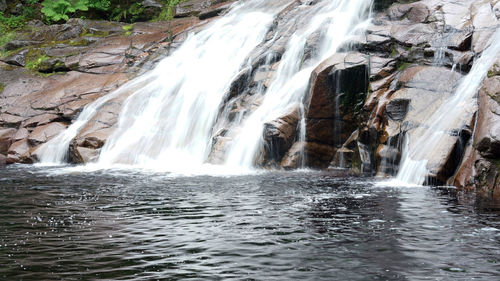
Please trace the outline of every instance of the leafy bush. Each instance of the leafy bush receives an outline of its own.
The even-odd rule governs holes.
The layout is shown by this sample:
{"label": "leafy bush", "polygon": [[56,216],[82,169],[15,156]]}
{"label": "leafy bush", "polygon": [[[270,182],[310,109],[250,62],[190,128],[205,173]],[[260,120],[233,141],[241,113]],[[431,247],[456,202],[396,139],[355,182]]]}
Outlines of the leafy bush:
{"label": "leafy bush", "polygon": [[44,13],[48,21],[55,22],[62,20],[68,20],[69,18],[68,14],[76,12],[77,10],[86,11],[88,10],[87,0],[46,0],[42,2],[43,7],[41,10],[42,13]]}
{"label": "leafy bush", "polygon": [[105,11],[109,9],[111,5],[111,0],[44,0],[42,3],[43,9],[42,7],[41,11],[46,17],[49,22],[56,22],[69,19],[69,15],[74,13],[78,11],[88,11],[89,8],[97,10]]}
{"label": "leafy bush", "polygon": [[23,27],[25,22],[25,19],[23,15],[19,16],[10,16],[8,17],[4,16],[3,12],[0,11],[0,26],[1,24],[4,28],[1,29],[15,29]]}

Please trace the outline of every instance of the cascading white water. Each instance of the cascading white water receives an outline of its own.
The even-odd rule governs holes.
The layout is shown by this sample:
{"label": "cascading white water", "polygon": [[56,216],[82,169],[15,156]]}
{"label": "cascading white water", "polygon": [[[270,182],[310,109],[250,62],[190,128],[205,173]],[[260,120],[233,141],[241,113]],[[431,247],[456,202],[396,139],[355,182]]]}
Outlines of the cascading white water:
{"label": "cascading white water", "polygon": [[[263,142],[262,135],[264,124],[281,116],[302,101],[306,91],[311,73],[318,64],[335,53],[340,45],[347,39],[349,35],[362,28],[368,22],[371,0],[335,0],[333,1],[323,1],[316,4],[314,16],[308,26],[295,32],[292,36],[278,68],[275,78],[265,94],[262,104],[245,120],[234,139],[234,143],[230,149],[225,164],[231,166],[253,167],[256,156],[260,151]],[[309,36],[318,31],[322,32],[320,47],[317,53],[306,65],[302,65],[306,42]]]}
{"label": "cascading white water", "polygon": [[119,89],[109,94],[99,98],[95,101],[84,108],[75,122],[64,131],[39,148],[36,153],[41,163],[45,165],[56,165],[65,164],[70,143],[77,134],[98,111],[105,103],[119,96],[130,92],[136,90],[142,89],[153,77],[151,74],[146,74],[125,84]]}
{"label": "cascading white water", "polygon": [[397,176],[397,180],[411,184],[423,184],[429,172],[427,167],[428,161],[437,151],[444,146],[447,138],[450,134],[452,129],[456,128],[458,124],[463,124],[468,112],[473,113],[477,107],[476,95],[483,80],[486,76],[488,71],[500,54],[500,29],[499,27],[490,40],[489,45],[478,59],[476,60],[467,76],[462,79],[453,96],[443,103],[423,124],[426,128],[424,132],[419,136],[413,139],[407,134],[403,151],[403,156],[401,162],[400,169]]}
{"label": "cascading white water", "polygon": [[264,38],[275,16],[290,0],[269,1],[265,0],[251,0],[236,4],[227,15],[216,21],[204,30],[194,35],[190,35],[179,49],[170,56],[161,61],[154,70],[123,86],[119,90],[100,99],[86,107],[75,122],[65,131],[49,142],[39,151],[41,163],[63,163],[70,142],[84,125],[94,116],[99,107],[111,99],[125,93],[132,93],[125,103],[119,118],[117,129],[109,138],[102,150],[98,161],[100,165],[125,164],[154,167],[161,165],[165,169],[177,169],[181,166],[190,167],[203,164],[210,146],[210,132],[218,112],[219,106],[233,79],[249,54]]}

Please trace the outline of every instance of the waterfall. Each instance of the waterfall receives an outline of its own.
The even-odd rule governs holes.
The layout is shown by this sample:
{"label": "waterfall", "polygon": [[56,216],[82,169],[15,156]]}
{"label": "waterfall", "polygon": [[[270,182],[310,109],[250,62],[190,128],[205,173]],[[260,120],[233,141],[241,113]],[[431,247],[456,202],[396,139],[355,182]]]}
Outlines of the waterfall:
{"label": "waterfall", "polygon": [[[279,66],[274,80],[265,93],[262,103],[243,123],[236,133],[225,164],[229,166],[235,166],[250,167],[254,166],[255,158],[261,150],[263,144],[262,133],[266,122],[271,121],[281,116],[291,108],[301,102],[306,92],[311,73],[322,61],[334,54],[339,46],[349,38],[356,31],[360,31],[367,23],[371,1],[365,0],[335,0],[333,1],[325,1],[316,4],[314,16],[306,27],[295,32],[288,43],[287,47]],[[322,32],[319,46],[319,50],[307,64],[302,64],[307,40],[309,36],[318,31]]]}
{"label": "waterfall", "polygon": [[407,133],[403,151],[401,165],[397,176],[397,180],[411,184],[424,184],[429,171],[427,165],[430,158],[446,145],[446,140],[457,126],[466,122],[465,118],[477,110],[477,102],[476,95],[489,69],[500,54],[500,28],[498,28],[488,43],[489,45],[475,62],[470,71],[461,81],[452,97],[446,101],[428,118],[423,126],[427,127],[421,135],[413,137]]}
{"label": "waterfall", "polygon": [[[209,165],[205,163],[210,152],[214,127],[220,109],[233,81],[244,68],[252,65],[251,52],[264,42],[276,17],[293,0],[248,0],[235,3],[229,13],[213,22],[205,29],[195,34],[190,34],[182,45],[168,57],[162,60],[155,69],[127,83],[112,93],[100,98],[86,107],[72,125],[66,130],[41,147],[38,154],[42,163],[61,163],[65,161],[70,143],[105,103],[117,97],[126,97],[115,129],[101,149],[96,165],[104,168],[119,165],[127,165],[185,173]],[[265,98],[255,111],[245,118],[239,116],[243,122],[238,130],[231,132],[235,137],[224,166],[219,167],[225,170],[235,167],[239,170],[252,168],[262,142],[263,123],[278,117],[293,105],[300,107],[299,138],[305,139],[305,120],[302,102],[312,72],[317,65],[336,52],[337,48],[357,31],[362,31],[368,22],[372,0],[323,0],[315,3],[309,7],[310,3],[304,3],[300,8],[312,9],[313,15],[306,25],[298,25],[298,30],[290,37],[275,76],[267,91],[262,87]],[[308,37],[315,32],[320,32],[321,40],[314,55],[304,63],[304,53]]]}
{"label": "waterfall", "polygon": [[278,1],[252,0],[236,4],[227,15],[216,21],[204,30],[196,34],[190,34],[181,47],[170,56],[162,60],[154,70],[126,84],[116,91],[97,100],[85,108],[74,123],[65,131],[40,148],[39,157],[42,163],[60,163],[64,162],[71,141],[85,124],[92,118],[101,106],[109,100],[125,93],[130,94],[120,114],[117,128],[103,147],[98,162],[104,166],[114,164],[153,165],[169,163],[192,165],[202,164],[208,152],[210,140],[210,132],[216,117],[219,105],[231,82],[250,53],[264,38],[276,14],[290,1],[282,0]]}

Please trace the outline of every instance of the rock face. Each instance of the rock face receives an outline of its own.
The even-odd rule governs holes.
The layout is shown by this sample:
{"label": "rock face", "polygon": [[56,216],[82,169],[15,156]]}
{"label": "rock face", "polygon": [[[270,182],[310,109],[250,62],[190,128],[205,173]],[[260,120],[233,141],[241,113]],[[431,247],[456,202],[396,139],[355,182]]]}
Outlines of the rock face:
{"label": "rock face", "polygon": [[484,81],[478,97],[479,108],[477,118],[477,124],[472,144],[468,147],[463,161],[455,179],[455,186],[470,189],[476,189],[488,196],[492,196],[500,204],[500,74],[499,70],[500,60],[490,69],[490,77]]}

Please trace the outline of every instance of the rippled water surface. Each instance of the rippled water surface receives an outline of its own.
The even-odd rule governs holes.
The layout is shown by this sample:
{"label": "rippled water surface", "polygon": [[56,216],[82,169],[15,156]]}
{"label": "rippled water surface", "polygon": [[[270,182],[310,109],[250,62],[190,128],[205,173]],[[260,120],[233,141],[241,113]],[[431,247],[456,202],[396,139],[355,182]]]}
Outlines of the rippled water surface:
{"label": "rippled water surface", "polygon": [[448,188],[400,187],[382,187],[368,179],[341,177],[317,172],[299,173],[279,172],[248,176],[214,177],[207,176],[185,177],[127,172],[105,172],[54,174],[57,169],[16,166],[0,170],[0,280],[91,280],[102,279],[125,280],[179,280],[183,279],[216,280],[224,279],[255,280],[498,280],[500,273],[500,211],[492,205]]}

